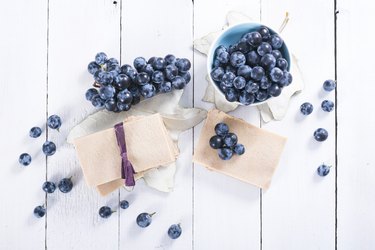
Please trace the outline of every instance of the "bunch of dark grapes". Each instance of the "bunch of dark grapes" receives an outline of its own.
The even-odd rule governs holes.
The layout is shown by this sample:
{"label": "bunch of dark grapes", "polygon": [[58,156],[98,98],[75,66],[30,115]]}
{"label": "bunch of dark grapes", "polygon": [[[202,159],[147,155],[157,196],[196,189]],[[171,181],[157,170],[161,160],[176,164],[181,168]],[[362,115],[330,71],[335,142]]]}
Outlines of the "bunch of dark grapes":
{"label": "bunch of dark grapes", "polygon": [[120,66],[119,62],[114,58],[108,58],[105,53],[101,52],[95,56],[95,61],[89,63],[88,70],[93,76],[95,80],[94,87],[87,90],[85,95],[87,100],[91,102],[93,106],[115,112],[127,111],[134,105],[140,102],[141,98],[150,98],[159,93],[166,93],[176,89],[183,89],[189,82],[191,78],[189,71],[191,64],[189,60],[184,58],[177,58],[173,55],[168,55],[163,58],[159,57],[152,57],[147,61],[142,57],[137,57],[133,63],[134,68],[130,65],[124,65]]}
{"label": "bunch of dark grapes", "polygon": [[292,81],[292,76],[288,70],[288,63],[282,52],[284,44],[282,38],[275,33],[271,31],[266,27],[262,26],[258,30],[244,34],[240,40],[236,43],[227,47],[220,45],[215,51],[212,73],[210,73],[212,78],[223,93],[228,101],[233,102],[237,101],[245,105],[264,101],[271,97],[275,97],[280,95],[283,87],[288,86]]}

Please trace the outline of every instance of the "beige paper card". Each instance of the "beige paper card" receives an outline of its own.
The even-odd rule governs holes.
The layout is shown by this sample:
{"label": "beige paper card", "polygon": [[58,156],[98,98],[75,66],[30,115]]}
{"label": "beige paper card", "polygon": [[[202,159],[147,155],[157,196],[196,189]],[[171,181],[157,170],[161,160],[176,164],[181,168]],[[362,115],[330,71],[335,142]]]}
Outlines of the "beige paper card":
{"label": "beige paper card", "polygon": [[[179,152],[177,148],[168,134],[161,117],[158,113],[153,115],[138,117],[129,117],[124,123],[125,138],[128,156],[128,158],[132,164],[134,169],[138,173],[162,165],[166,165],[174,162]],[[99,192],[104,195],[109,193],[121,186],[125,182],[121,178],[121,161],[120,150],[118,145],[114,128],[112,128],[83,137],[77,138],[74,142],[80,164],[86,181],[89,186],[96,186]]]}
{"label": "beige paper card", "polygon": [[[286,138],[256,127],[240,119],[231,116],[218,110],[212,110],[208,112],[207,119],[203,128],[193,157],[193,161],[210,169],[230,176],[262,188],[267,189],[271,182],[272,177],[280,159],[282,151],[286,142]],[[225,122],[229,127],[230,131],[238,135],[238,143],[245,145],[245,152],[242,156],[235,155],[229,160],[225,161],[218,158],[217,150],[213,149],[209,146],[209,139],[215,135],[214,126],[220,122]]]}

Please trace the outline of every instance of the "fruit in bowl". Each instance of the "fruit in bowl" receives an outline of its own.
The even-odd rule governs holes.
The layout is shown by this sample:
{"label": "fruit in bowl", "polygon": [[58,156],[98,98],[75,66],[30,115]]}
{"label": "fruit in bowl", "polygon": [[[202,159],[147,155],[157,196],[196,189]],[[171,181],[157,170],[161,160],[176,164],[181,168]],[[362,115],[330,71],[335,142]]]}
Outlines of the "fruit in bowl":
{"label": "fruit in bowl", "polygon": [[208,56],[207,65],[210,81],[216,89],[220,91],[229,102],[235,102],[241,105],[255,105],[263,103],[270,98],[279,96],[284,88],[292,83],[292,76],[289,71],[290,67],[290,58],[288,50],[284,41],[275,31],[263,25],[255,23],[242,23],[230,27],[222,32],[219,36],[212,44]]}

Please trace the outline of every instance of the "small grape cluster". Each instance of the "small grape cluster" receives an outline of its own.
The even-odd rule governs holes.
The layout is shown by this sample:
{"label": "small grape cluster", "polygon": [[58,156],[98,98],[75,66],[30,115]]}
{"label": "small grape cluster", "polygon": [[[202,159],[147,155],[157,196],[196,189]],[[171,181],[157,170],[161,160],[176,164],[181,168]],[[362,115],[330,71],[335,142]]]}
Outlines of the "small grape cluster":
{"label": "small grape cluster", "polygon": [[230,103],[237,101],[245,105],[264,101],[271,97],[276,97],[280,95],[283,87],[288,86],[292,81],[292,76],[288,70],[288,63],[281,51],[284,44],[283,39],[264,25],[257,30],[244,34],[238,42],[228,47],[221,45],[215,50],[213,68],[210,74],[212,78]]}
{"label": "small grape cluster", "polygon": [[223,123],[218,123],[215,127],[215,131],[216,135],[211,137],[209,143],[212,148],[218,150],[218,154],[221,159],[224,160],[228,160],[232,158],[233,154],[241,155],[245,153],[245,149],[244,145],[237,143],[238,142],[238,138],[236,134],[232,133],[229,132],[229,127],[227,124]]}
{"label": "small grape cluster", "polygon": [[87,100],[91,102],[94,107],[100,108],[104,107],[109,111],[116,112],[127,111],[134,105],[140,102],[141,98],[150,98],[159,93],[165,93],[170,92],[174,89],[182,89],[190,82],[191,78],[189,71],[191,64],[189,60],[185,58],[177,58],[173,55],[169,54],[163,58],[159,57],[152,57],[147,61],[142,57],[136,57],[133,63],[134,68],[127,64],[120,66],[119,62],[114,58],[108,58],[105,53],[101,52],[95,56],[95,61],[90,62],[88,66],[89,73],[93,75],[95,82],[94,87],[87,90],[85,96]]}

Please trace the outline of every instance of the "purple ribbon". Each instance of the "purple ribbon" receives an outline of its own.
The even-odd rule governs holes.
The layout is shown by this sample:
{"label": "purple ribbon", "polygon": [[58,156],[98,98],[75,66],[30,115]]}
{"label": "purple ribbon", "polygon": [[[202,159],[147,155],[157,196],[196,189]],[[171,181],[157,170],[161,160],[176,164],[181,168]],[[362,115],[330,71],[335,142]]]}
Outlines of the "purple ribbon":
{"label": "purple ribbon", "polygon": [[135,181],[134,176],[135,172],[133,167],[127,156],[127,152],[125,140],[125,134],[124,130],[123,123],[120,123],[115,125],[115,130],[118,146],[119,144],[121,159],[122,157],[122,162],[121,175],[122,179],[125,179],[125,185],[128,186],[135,186]]}

